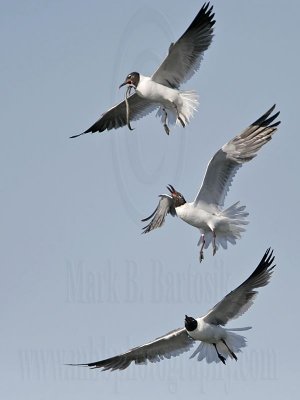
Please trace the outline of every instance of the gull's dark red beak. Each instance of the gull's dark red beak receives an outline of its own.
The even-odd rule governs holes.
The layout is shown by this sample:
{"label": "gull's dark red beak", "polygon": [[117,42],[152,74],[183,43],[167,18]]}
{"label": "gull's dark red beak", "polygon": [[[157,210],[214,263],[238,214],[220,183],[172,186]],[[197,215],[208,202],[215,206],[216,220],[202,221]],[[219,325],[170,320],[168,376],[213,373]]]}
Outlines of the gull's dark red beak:
{"label": "gull's dark red beak", "polygon": [[175,194],[176,192],[175,188],[171,185],[169,184],[167,187],[167,188],[170,192],[171,194]]}
{"label": "gull's dark red beak", "polygon": [[127,80],[123,82],[119,87],[119,89],[124,86],[128,84],[131,84],[131,81],[129,80]]}

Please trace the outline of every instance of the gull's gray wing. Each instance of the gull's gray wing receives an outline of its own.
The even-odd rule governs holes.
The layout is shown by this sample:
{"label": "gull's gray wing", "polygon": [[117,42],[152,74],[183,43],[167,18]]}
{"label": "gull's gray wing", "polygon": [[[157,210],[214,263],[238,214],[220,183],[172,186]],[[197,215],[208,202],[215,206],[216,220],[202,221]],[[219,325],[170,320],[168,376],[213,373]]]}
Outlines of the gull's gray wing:
{"label": "gull's gray wing", "polygon": [[234,138],[224,145],[214,156],[210,161],[207,168],[204,179],[194,202],[195,205],[205,209],[211,209],[211,207],[218,209],[224,205],[224,200],[234,177],[237,171],[244,163],[253,159],[260,148],[272,138],[272,136],[276,131],[280,121],[272,122],[279,116],[279,111],[272,116],[270,116],[276,106],[274,104],[264,115],[254,122],[239,135]]}
{"label": "gull's gray wing", "polygon": [[[82,135],[88,133],[102,132],[106,130],[116,129],[124,126],[127,124],[126,115],[126,105],[125,101],[123,101],[113,107],[103,114],[92,126],[82,133],[77,135],[71,136],[71,139]],[[156,109],[158,105],[146,99],[142,98],[135,93],[128,98],[129,109],[130,115],[130,120],[136,120],[150,113]]]}
{"label": "gull's gray wing", "polygon": [[177,215],[176,214],[173,197],[169,196],[169,195],[164,194],[159,196],[160,198],[158,205],[154,211],[149,217],[142,219],[142,222],[148,221],[148,220],[152,218],[152,219],[149,224],[144,227],[143,229],[143,233],[147,233],[154,229],[162,226],[165,220],[166,215],[169,213],[173,216]]}
{"label": "gull's gray wing", "polygon": [[248,279],[244,281],[241,285],[227,295],[206,314],[203,318],[204,321],[210,324],[221,325],[225,325],[230,319],[234,319],[238,317],[248,310],[253,303],[257,293],[254,289],[267,285],[269,281],[273,271],[272,271],[276,264],[272,265],[274,260],[273,251],[269,248],[264,255],[258,266]]}
{"label": "gull's gray wing", "polygon": [[83,364],[70,364],[68,365],[83,366],[87,366],[91,368],[102,368],[102,370],[124,370],[133,362],[136,364],[146,364],[148,360],[153,363],[158,362],[166,358],[168,359],[179,355],[187,351],[193,347],[194,341],[187,333],[186,328],[181,328],[170,332],[163,336],[158,338],[153,341],[138,347],[131,349],[125,353],[100,361]]}
{"label": "gull's gray wing", "polygon": [[191,77],[199,67],[205,51],[209,46],[212,40],[213,35],[214,15],[212,12],[213,7],[208,3],[203,5],[201,9],[191,24],[182,36],[176,41],[178,42],[170,44],[168,55],[152,77],[153,81],[172,88],[179,88],[180,85]]}

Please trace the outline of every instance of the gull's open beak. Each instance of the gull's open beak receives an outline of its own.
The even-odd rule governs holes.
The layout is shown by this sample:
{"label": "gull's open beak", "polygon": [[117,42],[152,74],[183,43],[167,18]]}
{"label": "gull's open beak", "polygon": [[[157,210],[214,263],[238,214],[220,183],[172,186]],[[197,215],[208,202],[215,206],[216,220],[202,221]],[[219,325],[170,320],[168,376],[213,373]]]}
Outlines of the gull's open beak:
{"label": "gull's open beak", "polygon": [[119,89],[124,86],[128,84],[132,84],[130,83],[132,82],[127,80],[123,82],[119,87]]}
{"label": "gull's open beak", "polygon": [[169,184],[167,187],[167,189],[171,192],[169,193],[173,194],[177,193],[173,186]]}

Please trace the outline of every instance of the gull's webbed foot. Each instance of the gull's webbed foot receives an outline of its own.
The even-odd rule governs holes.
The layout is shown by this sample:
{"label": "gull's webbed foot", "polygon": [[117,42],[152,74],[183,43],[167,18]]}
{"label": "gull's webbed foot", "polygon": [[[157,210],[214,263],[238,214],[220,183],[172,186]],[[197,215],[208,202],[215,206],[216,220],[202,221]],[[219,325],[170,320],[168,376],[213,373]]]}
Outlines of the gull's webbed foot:
{"label": "gull's webbed foot", "polygon": [[177,118],[181,124],[183,128],[184,126],[185,128],[185,124],[183,120],[180,116],[180,114],[179,114],[177,105],[173,102],[173,105],[176,111],[177,117]]}
{"label": "gull's webbed foot", "polygon": [[212,242],[213,252],[213,256],[215,255],[217,250],[216,241],[216,235],[215,231],[212,232],[213,238]]}
{"label": "gull's webbed foot", "polygon": [[177,117],[180,122],[183,128],[184,126],[185,128],[185,124],[182,119],[179,115],[178,113]]}
{"label": "gull's webbed foot", "polygon": [[167,124],[165,122],[164,125],[163,124],[166,134],[169,135],[170,131],[170,130]]}
{"label": "gull's webbed foot", "polygon": [[226,365],[226,360],[220,353],[218,356],[220,360],[221,360],[224,365]]}
{"label": "gull's webbed foot", "polygon": [[199,259],[200,263],[203,261],[204,257],[204,252],[205,238],[204,234],[201,234],[198,244],[199,245],[201,244],[200,252],[200,256]]}
{"label": "gull's webbed foot", "polygon": [[170,130],[167,124],[167,113],[165,109],[164,108],[162,109],[163,115],[163,120],[162,120],[165,131],[168,136],[170,132]]}
{"label": "gull's webbed foot", "polygon": [[235,360],[236,361],[238,360],[237,356],[235,354],[228,346],[224,339],[222,339],[223,344],[224,344],[230,353],[231,355]]}
{"label": "gull's webbed foot", "polygon": [[200,264],[204,259],[204,253],[202,249],[200,252],[199,258]]}
{"label": "gull's webbed foot", "polygon": [[214,346],[217,353],[218,357],[222,362],[225,366],[226,364],[226,358],[220,354],[215,343],[213,343]]}

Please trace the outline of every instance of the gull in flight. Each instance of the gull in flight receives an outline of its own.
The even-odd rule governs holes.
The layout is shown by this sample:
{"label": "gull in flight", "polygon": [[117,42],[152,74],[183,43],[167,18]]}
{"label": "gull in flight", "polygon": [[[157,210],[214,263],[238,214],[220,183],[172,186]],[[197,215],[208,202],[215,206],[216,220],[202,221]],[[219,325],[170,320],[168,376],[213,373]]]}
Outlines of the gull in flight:
{"label": "gull in flight", "polygon": [[183,91],[179,90],[180,85],[190,79],[199,67],[205,51],[210,45],[213,36],[214,16],[212,12],[213,7],[206,3],[201,9],[191,24],[182,36],[178,39],[176,43],[171,43],[168,54],[160,66],[151,77],[145,76],[137,72],[129,73],[120,87],[126,85],[135,90],[134,94],[110,109],[101,116],[92,126],[82,133],[70,137],[73,138],[88,133],[102,132],[106,130],[116,129],[127,125],[131,130],[129,119],[136,120],[150,113],[158,108],[157,116],[161,118],[166,133],[169,134],[170,130],[168,124],[180,124],[184,127],[189,121],[197,107],[198,103],[197,96],[194,91]]}
{"label": "gull in flight", "polygon": [[225,197],[230,187],[237,170],[245,163],[253,159],[260,148],[271,139],[281,121],[274,122],[280,112],[271,115],[275,107],[274,104],[264,115],[254,122],[240,134],[231,140],[218,150],[209,163],[202,184],[194,201],[188,204],[183,195],[174,189],[172,185],[167,186],[170,194],[162,194],[157,207],[153,213],[142,221],[152,220],[143,229],[143,233],[147,233],[154,229],[162,226],[168,213],[174,216],[178,216],[184,221],[200,230],[200,238],[198,244],[200,248],[200,263],[204,257],[203,252],[211,243],[214,256],[220,244],[226,250],[227,243],[236,244],[236,240],[241,237],[241,232],[245,231],[244,226],[249,222],[245,219],[248,215],[244,207],[237,202],[224,210],[223,206]]}
{"label": "gull in flight", "polygon": [[198,361],[205,359],[208,363],[217,362],[221,362],[225,364],[228,357],[237,361],[236,353],[241,352],[241,348],[246,347],[246,340],[244,336],[234,333],[234,331],[244,331],[252,328],[250,327],[225,329],[224,327],[229,320],[237,318],[250,308],[254,301],[257,292],[255,289],[267,285],[271,276],[274,266],[273,262],[274,260],[273,251],[268,249],[254,272],[239,286],[228,294],[205,315],[196,319],[185,315],[185,327],[174,330],[150,342],[138,347],[133,348],[124,353],[104,360],[83,364],[67,364],[78,366],[87,366],[91,368],[101,368],[104,370],[121,370],[125,369],[133,362],[136,364],[146,364],[148,360],[152,363],[159,362],[165,358],[169,359],[179,355],[190,350],[197,341],[202,341],[190,358],[197,356]]}

